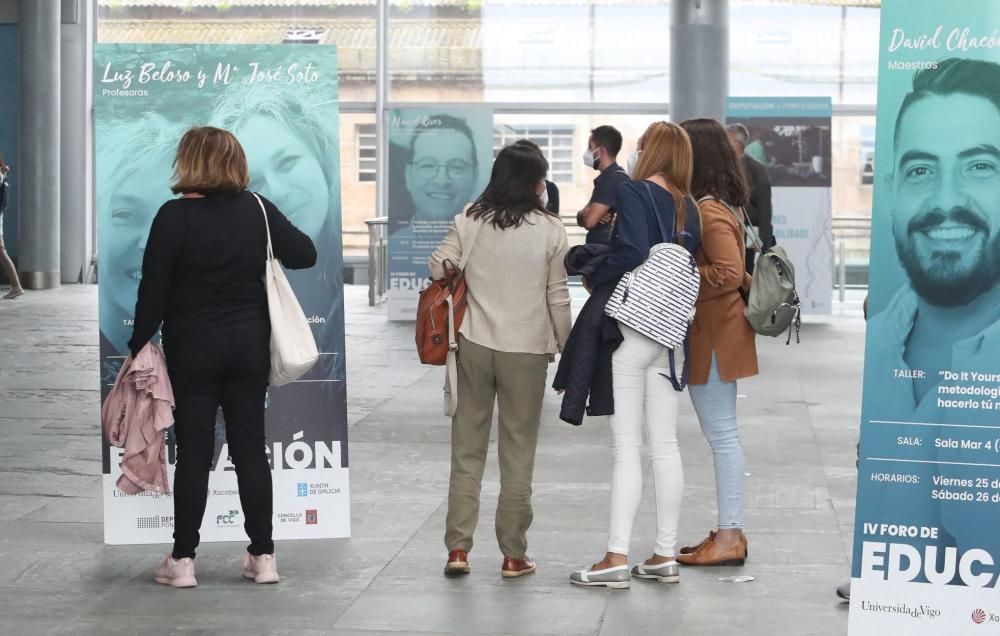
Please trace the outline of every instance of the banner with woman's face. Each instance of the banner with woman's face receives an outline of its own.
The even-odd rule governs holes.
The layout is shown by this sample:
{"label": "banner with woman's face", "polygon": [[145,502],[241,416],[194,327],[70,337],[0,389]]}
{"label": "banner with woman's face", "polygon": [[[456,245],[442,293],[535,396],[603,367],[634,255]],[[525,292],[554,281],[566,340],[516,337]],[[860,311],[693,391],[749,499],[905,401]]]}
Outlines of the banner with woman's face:
{"label": "banner with woman's face", "polygon": [[[95,52],[97,202],[102,388],[106,396],[127,353],[144,252],[151,223],[164,202],[175,197],[170,189],[177,143],[191,126],[212,125],[233,131],[244,147],[250,168],[250,189],[264,195],[315,242],[320,260],[312,269],[286,272],[312,326],[321,354],[320,362],[302,381],[268,390],[267,441],[275,470],[276,538],[346,536],[349,532],[347,484],[346,419],[337,65],[335,48],[291,46],[98,45]],[[170,505],[154,497],[127,498],[113,490],[119,455],[105,443],[106,539],[112,543],[159,541],[169,539]],[[235,481],[227,459],[221,412],[212,489],[235,493]],[[206,521],[206,540],[240,539],[241,523],[214,528]],[[210,506],[239,510],[239,501],[233,493],[211,498]]]}
{"label": "banner with woman's face", "polygon": [[479,107],[402,109],[391,110],[389,126],[389,219],[390,275],[388,315],[391,320],[414,320],[418,294],[429,282],[428,258],[444,238],[453,219],[468,204],[476,199],[488,183],[493,157],[492,109]]}

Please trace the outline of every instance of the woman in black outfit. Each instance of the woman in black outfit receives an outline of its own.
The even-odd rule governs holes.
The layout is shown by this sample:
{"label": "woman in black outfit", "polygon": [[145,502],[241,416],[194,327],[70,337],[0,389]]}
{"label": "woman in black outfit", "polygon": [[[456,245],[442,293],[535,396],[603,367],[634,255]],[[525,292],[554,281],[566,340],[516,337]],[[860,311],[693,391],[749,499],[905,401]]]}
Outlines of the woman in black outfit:
{"label": "woman in black outfit", "polygon": [[[134,357],[163,325],[163,344],[175,400],[175,429],[177,452],[174,481],[175,522],[174,549],[156,568],[156,581],[175,587],[196,586],[193,561],[207,501],[209,474],[214,460],[216,412],[221,405],[225,420],[229,453],[236,470],[246,530],[251,542],[243,562],[244,576],[262,584],[278,582],[272,537],[272,476],[265,448],[264,412],[270,362],[270,326],[264,277],[267,238],[263,214],[253,195],[245,189],[249,181],[246,156],[234,135],[220,128],[202,127],[189,130],[181,140],[176,157],[173,191],[183,197],[165,202],[154,219],[145,250],[130,350]],[[273,204],[264,199],[274,253],[287,269],[311,268],[318,257],[311,239],[292,225]]]}

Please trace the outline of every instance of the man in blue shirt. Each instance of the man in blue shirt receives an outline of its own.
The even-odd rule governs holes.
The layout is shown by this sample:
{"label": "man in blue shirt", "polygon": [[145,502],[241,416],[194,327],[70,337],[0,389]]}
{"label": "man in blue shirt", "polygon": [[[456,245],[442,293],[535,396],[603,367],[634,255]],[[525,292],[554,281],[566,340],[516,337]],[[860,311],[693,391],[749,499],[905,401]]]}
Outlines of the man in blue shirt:
{"label": "man in blue shirt", "polygon": [[587,206],[577,214],[577,223],[588,230],[586,242],[590,244],[597,243],[609,243],[614,227],[615,216],[617,212],[616,192],[619,185],[629,179],[628,174],[617,162],[617,156],[622,146],[622,135],[615,127],[604,125],[592,130],[583,159],[585,165],[601,172],[594,180],[594,188],[592,196]]}

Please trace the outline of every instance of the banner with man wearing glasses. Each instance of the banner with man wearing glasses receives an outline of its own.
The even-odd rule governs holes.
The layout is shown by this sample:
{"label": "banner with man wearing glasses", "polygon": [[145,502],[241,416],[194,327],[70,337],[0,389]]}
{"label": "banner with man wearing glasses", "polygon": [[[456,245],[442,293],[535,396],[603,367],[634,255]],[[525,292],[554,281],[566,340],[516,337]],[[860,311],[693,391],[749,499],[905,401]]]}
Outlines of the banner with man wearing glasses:
{"label": "banner with man wearing glasses", "polygon": [[488,183],[493,155],[492,109],[467,106],[467,108],[418,108],[397,109],[390,112],[389,189],[389,297],[388,316],[390,320],[411,320],[415,318],[418,295],[429,283],[428,259],[446,235],[453,219],[468,204],[476,199]]}

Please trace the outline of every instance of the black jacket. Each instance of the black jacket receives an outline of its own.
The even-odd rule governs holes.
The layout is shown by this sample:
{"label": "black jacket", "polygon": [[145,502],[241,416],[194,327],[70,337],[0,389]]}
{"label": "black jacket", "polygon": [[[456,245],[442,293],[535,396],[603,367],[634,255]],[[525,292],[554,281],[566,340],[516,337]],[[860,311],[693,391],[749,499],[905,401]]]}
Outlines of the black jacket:
{"label": "black jacket", "polygon": [[[593,416],[612,415],[614,411],[611,358],[623,339],[616,321],[604,315],[604,309],[618,282],[614,281],[595,288],[578,316],[562,353],[553,386],[557,390],[565,390],[560,413],[561,419],[574,425],[582,424],[584,413]],[[566,258],[567,273],[589,277],[608,257],[612,251],[608,245],[591,244],[572,248]]]}
{"label": "black jacket", "polygon": [[558,214],[560,209],[560,201],[559,190],[556,184],[553,181],[545,180],[548,202],[546,207],[549,212],[556,214]]}
{"label": "black jacket", "polygon": [[743,162],[748,184],[751,190],[750,202],[745,208],[752,224],[758,228],[760,239],[766,250],[775,245],[773,229],[772,188],[766,167],[751,157],[744,155]]}

